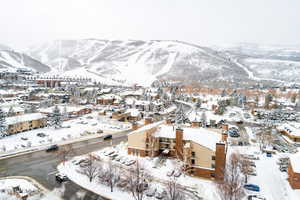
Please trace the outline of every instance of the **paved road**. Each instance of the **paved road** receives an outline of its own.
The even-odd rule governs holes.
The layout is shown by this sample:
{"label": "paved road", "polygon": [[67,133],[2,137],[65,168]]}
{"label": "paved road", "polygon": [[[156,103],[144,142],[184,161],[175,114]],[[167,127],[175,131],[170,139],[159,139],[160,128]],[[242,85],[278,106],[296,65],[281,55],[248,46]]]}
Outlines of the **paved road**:
{"label": "paved road", "polygon": [[[0,160],[0,177],[9,176],[28,176],[33,178],[42,184],[50,190],[57,188],[64,188],[55,181],[56,166],[60,162],[60,158],[58,156],[56,152],[48,153],[44,151],[40,151],[32,153],[18,156],[18,157],[9,158],[4,160]],[[101,138],[92,139],[75,143],[73,142],[74,156],[85,154],[93,151],[98,150],[111,145],[112,144],[114,145],[127,140],[127,132],[123,132],[125,133],[115,135],[112,141],[105,141]],[[65,191],[63,198],[66,200],[76,200],[76,193],[79,191],[86,193],[84,200],[93,200],[104,199],[97,195],[87,191],[81,188],[75,184],[71,182],[67,182],[64,186]]]}

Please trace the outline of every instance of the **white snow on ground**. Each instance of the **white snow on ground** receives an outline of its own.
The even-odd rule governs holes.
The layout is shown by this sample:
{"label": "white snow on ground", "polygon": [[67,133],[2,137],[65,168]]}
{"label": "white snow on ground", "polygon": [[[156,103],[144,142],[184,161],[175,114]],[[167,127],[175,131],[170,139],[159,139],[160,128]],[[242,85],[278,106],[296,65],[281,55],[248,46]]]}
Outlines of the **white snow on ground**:
{"label": "white snow on ground", "polygon": [[23,194],[28,194],[28,200],[60,200],[62,199],[57,196],[60,196],[53,193],[55,192],[50,192],[46,191],[45,192],[43,188],[38,188],[42,185],[37,186],[35,185],[36,183],[31,182],[31,181],[19,178],[5,178],[0,180],[0,199],[3,200],[18,200],[21,198],[17,198],[12,192],[14,187],[19,187],[22,191]]}
{"label": "white snow on ground", "polygon": [[[261,192],[259,192],[260,195],[265,197],[268,200],[300,200],[300,190],[293,190],[290,186],[287,180],[287,173],[281,172],[279,169],[279,165],[277,164],[278,158],[285,154],[277,154],[270,157],[266,157],[266,154],[260,154],[262,153],[256,154],[261,151],[259,151],[259,146],[230,146],[228,151],[228,155],[233,152],[238,152],[244,154],[251,154],[256,155],[261,159],[256,161],[255,160],[257,176],[250,176],[248,183],[256,184],[256,185],[260,186]],[[251,192],[246,190],[247,194],[259,194],[256,192]]]}
{"label": "white snow on ground", "polygon": [[[71,160],[64,165],[62,164],[58,166],[58,170],[62,173],[66,174],[70,179],[80,185],[101,195],[114,199],[132,200],[133,199],[130,194],[125,191],[117,190],[115,192],[111,193],[109,188],[96,182],[89,183],[87,177],[77,172],[76,170],[79,166],[73,164]],[[181,162],[175,159],[166,159],[143,157],[145,158],[139,157],[138,160],[149,174],[153,176],[153,180],[150,185],[151,189],[152,187],[161,188],[170,179],[166,174],[172,170],[178,171],[182,164]],[[182,186],[194,191],[200,196],[208,200],[220,200],[216,192],[215,187],[213,182],[209,180],[192,177],[182,174],[178,179],[178,183]],[[121,160],[136,160],[137,156],[127,155],[127,144],[122,143],[115,147],[109,147],[99,151],[91,153],[92,155],[100,159],[104,162],[108,161],[109,157],[104,155],[106,152],[113,151],[117,153],[121,158]],[[122,166],[123,169],[130,168],[125,165],[120,163],[120,161],[112,161],[116,164]],[[84,156],[76,157],[72,160],[81,160]],[[146,197],[146,200],[151,199]]]}
{"label": "white snow on ground", "polygon": [[38,189],[33,185],[33,184],[26,180],[22,179],[4,179],[0,180],[0,190],[4,189],[8,189],[12,187],[21,186],[19,187],[23,190],[27,190],[34,191]]}
{"label": "white snow on ground", "polygon": [[172,67],[173,63],[174,63],[176,58],[178,54],[179,53],[174,53],[172,54],[168,57],[168,59],[167,64],[157,73],[154,75],[157,77],[166,73],[169,72]]}
{"label": "white snow on ground", "polygon": [[[91,134],[95,133],[99,130],[103,130],[104,134],[109,133],[114,133],[130,129],[132,125],[129,123],[121,122],[114,120],[112,120],[105,116],[99,116],[97,111],[79,118],[63,122],[63,127],[67,127],[70,126],[70,128],[64,128],[56,129],[52,127],[47,127],[24,132],[13,135],[0,139],[0,155],[3,154],[11,153],[15,151],[26,150],[26,148],[43,146],[72,139],[79,138]],[[37,134],[39,133],[43,133],[47,135],[46,137],[38,137]],[[6,150],[4,153],[3,146],[5,146]],[[20,138],[27,138],[27,140],[23,140]],[[30,141],[31,145],[28,145]]]}

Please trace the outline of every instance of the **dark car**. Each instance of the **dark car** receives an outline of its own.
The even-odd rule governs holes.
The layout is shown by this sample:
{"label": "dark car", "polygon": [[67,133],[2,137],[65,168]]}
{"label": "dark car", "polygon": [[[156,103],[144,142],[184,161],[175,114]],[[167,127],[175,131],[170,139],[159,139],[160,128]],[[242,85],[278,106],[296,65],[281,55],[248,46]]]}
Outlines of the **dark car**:
{"label": "dark car", "polygon": [[40,137],[45,137],[47,135],[44,133],[37,133],[37,136]]}
{"label": "dark car", "polygon": [[245,187],[244,188],[251,191],[259,192],[260,191],[260,187],[258,185],[252,184],[247,184],[243,186]]}
{"label": "dark car", "polygon": [[59,146],[58,148],[58,145],[52,145],[46,149],[46,152],[49,152],[58,150]]}
{"label": "dark car", "polygon": [[55,175],[56,182],[57,181],[61,183],[69,180],[67,176],[63,174],[59,174],[59,173]]}
{"label": "dark car", "polygon": [[104,136],[103,140],[108,140],[112,139],[112,135],[110,134],[105,136]]}

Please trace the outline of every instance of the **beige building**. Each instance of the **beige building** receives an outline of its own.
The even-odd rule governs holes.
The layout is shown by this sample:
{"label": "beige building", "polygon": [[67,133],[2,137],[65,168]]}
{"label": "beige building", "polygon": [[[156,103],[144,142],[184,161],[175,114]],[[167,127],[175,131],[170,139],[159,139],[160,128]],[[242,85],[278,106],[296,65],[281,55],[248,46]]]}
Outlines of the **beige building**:
{"label": "beige building", "polygon": [[208,178],[214,178],[221,179],[223,176],[223,168],[225,167],[226,153],[226,145],[222,136],[223,130],[221,129],[211,129],[190,127],[176,128],[171,125],[166,125],[162,120],[161,122],[153,123],[136,130],[128,135],[128,153],[141,156],[154,156],[163,155],[178,158],[184,162],[184,171],[192,175]]}
{"label": "beige building", "polygon": [[39,113],[30,113],[32,114],[27,114],[10,117],[6,118],[6,122],[8,126],[8,130],[7,131],[9,135],[21,132],[39,128],[44,127],[47,125],[47,119],[46,115]]}
{"label": "beige building", "polygon": [[300,124],[295,122],[296,123],[287,123],[277,127],[277,130],[281,133],[286,136],[291,140],[294,142],[300,142]]}

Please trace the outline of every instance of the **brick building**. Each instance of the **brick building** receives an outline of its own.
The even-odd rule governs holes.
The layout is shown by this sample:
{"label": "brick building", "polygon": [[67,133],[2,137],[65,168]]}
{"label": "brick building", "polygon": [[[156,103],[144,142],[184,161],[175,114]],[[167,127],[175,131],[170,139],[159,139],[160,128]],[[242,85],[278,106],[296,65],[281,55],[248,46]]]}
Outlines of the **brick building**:
{"label": "brick building", "polygon": [[300,189],[300,155],[298,152],[297,154],[291,155],[290,158],[290,162],[288,168],[288,180],[290,184],[293,189]]}
{"label": "brick building", "polygon": [[209,129],[203,128],[185,127],[181,129],[170,125],[164,124],[164,122],[157,122],[143,127],[133,132],[128,135],[128,153],[141,156],[154,156],[163,155],[180,159],[184,162],[183,170],[192,175],[200,177],[222,179],[226,160],[226,145],[223,140],[227,138],[222,137],[222,129]]}

